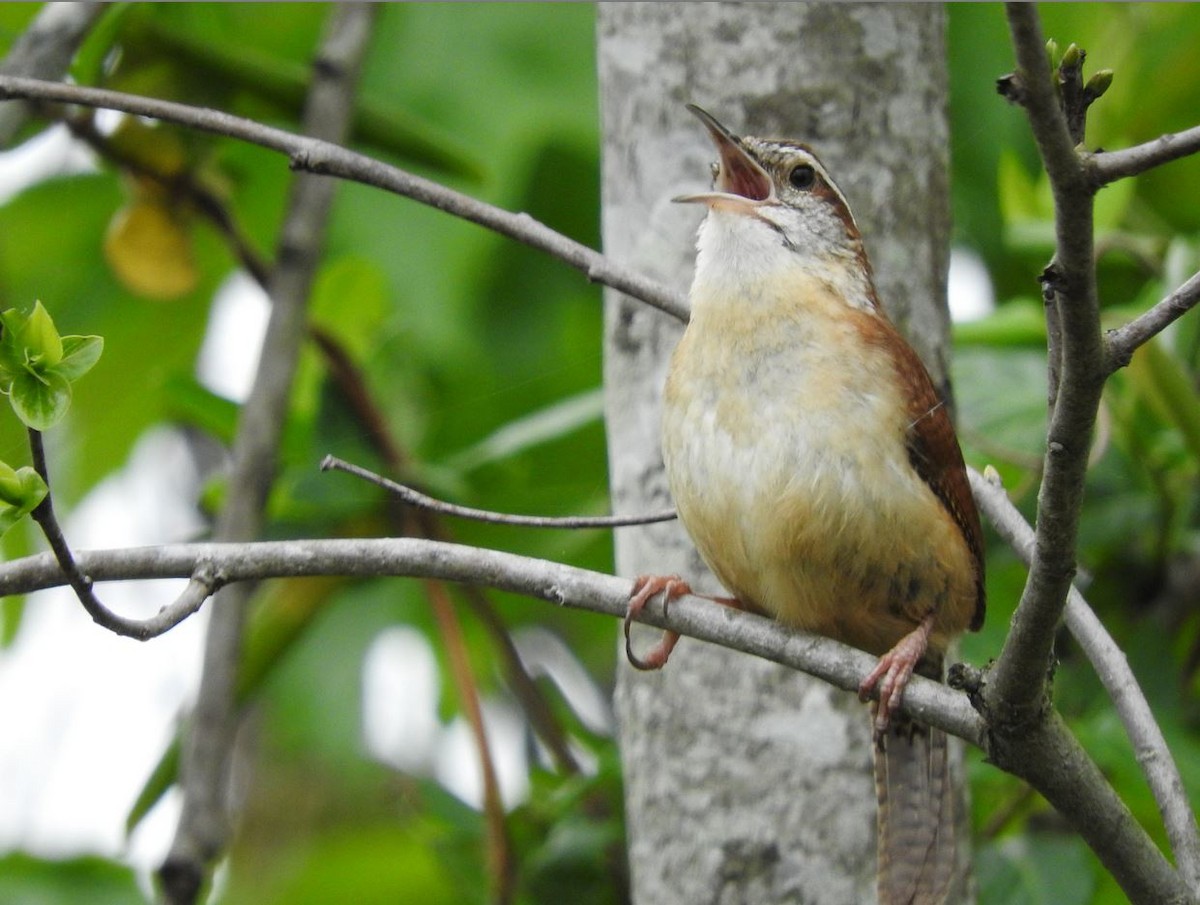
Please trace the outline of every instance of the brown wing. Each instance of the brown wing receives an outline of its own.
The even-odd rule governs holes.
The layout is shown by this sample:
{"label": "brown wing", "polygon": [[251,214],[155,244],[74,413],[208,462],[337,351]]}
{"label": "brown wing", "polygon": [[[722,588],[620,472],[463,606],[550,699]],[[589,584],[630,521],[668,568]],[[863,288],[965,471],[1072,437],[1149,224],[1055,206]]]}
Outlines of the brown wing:
{"label": "brown wing", "polygon": [[900,379],[912,388],[909,416],[910,420],[906,441],[909,459],[913,467],[941,502],[960,529],[974,559],[977,592],[975,609],[970,626],[976,632],[983,624],[985,612],[985,580],[982,528],[969,483],[962,454],[948,410],[938,395],[925,367],[916,353],[899,335],[891,324],[879,319],[898,341],[889,343]]}

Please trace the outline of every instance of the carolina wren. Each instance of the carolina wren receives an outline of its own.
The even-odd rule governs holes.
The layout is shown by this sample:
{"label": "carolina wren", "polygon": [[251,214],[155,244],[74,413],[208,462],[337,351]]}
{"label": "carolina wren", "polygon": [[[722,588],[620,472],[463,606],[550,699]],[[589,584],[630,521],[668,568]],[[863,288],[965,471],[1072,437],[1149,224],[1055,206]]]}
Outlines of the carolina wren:
{"label": "carolina wren", "polygon": [[[739,607],[769,614],[787,625],[832,637],[881,657],[859,690],[862,697],[878,692],[875,717],[881,903],[943,902],[954,868],[955,850],[945,734],[898,715],[899,702],[912,671],[940,680],[946,646],[963,631],[979,629],[984,615],[984,570],[981,528],[951,419],[919,357],[896,330],[880,306],[862,239],[845,198],[813,152],[800,142],[737,137],[699,107],[688,107],[706,126],[718,152],[713,190],[673,199],[708,206],[699,234],[689,325],[671,360],[664,396],[662,443],[667,476],[681,521],[708,565]],[[631,619],[656,592],[670,598],[690,590],[681,579],[641,577],[631,600]],[[653,668],[664,664],[677,637],[670,635],[643,661],[630,654],[636,665]]]}

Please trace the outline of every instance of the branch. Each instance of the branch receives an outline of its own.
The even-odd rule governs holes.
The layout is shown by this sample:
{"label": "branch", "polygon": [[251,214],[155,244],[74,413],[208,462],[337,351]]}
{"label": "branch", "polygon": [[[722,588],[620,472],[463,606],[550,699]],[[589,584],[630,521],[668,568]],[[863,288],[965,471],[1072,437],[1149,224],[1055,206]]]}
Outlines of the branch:
{"label": "branch", "polygon": [[[302,175],[294,181],[268,287],[272,307],[253,385],[241,412],[232,452],[232,466],[227,495],[214,532],[219,540],[248,541],[260,535],[268,495],[277,467],[277,453],[288,411],[294,373],[307,323],[307,305],[336,183]],[[182,765],[183,807],[175,837],[159,873],[168,902],[187,905],[196,901],[213,861],[225,850],[230,832],[229,770],[239,719],[235,688],[245,619],[253,586],[243,583],[221,593],[208,627],[200,686],[191,725],[185,740]],[[355,85],[375,12],[371,4],[334,5],[313,66],[313,77],[303,116],[304,130],[336,141],[348,134]]]}
{"label": "branch", "polygon": [[[198,611],[201,606],[220,586],[209,564],[201,563],[191,577],[188,585],[175,601],[148,619],[140,620],[119,616],[103,604],[94,593],[91,580],[76,562],[55,515],[50,491],[31,514],[41,529],[68,583],[94,622],[116,634],[144,641],[159,636]],[[29,428],[32,465],[49,489],[51,485],[41,432]]]}
{"label": "branch", "polygon": [[689,307],[684,294],[666,287],[553,230],[526,214],[506,211],[374,159],[326,141],[297,135],[218,111],[112,91],[0,75],[0,99],[33,99],[119,110],[249,142],[288,155],[293,168],[343,178],[401,195],[467,220],[548,253],[584,273],[588,279],[621,291],[681,320],[687,320]]}
{"label": "branch", "polygon": [[1144,344],[1194,307],[1200,302],[1200,271],[1151,308],[1123,326],[1108,333],[1105,340],[1106,350],[1106,368],[1109,373],[1127,365],[1136,349]]}
{"label": "branch", "polygon": [[[511,592],[566,607],[624,618],[632,586],[630,580],[549,561],[488,549],[414,538],[271,541],[244,543],[203,543],[77,552],[80,567],[96,581],[188,577],[199,563],[207,562],[223,583],[263,581],[272,578],[321,576],[434,578]],[[702,598],[686,596],[672,601],[667,614],[654,602],[643,611],[640,622],[761,657],[813,675],[855,694],[860,682],[875,666],[877,658],[830,639],[791,630],[772,620],[730,608]],[[902,710],[978,746],[984,741],[984,723],[964,696],[937,682],[914,677],[903,699]],[[51,554],[40,554],[0,564],[0,597],[62,586],[67,581]]]}
{"label": "branch", "polygon": [[[0,66],[0,73],[47,79],[59,79],[66,73],[77,50],[108,5],[96,2],[52,2],[45,4],[26,30],[14,41]],[[7,146],[27,120],[30,112],[27,104],[12,104],[0,109],[0,146]]]}
{"label": "branch", "polygon": [[[1194,889],[1200,888],[1200,835],[1177,765],[1125,656],[1077,589],[1072,586],[1066,608],[1066,624],[1091,663],[1114,704],[1161,813],[1175,859],[1188,886]],[[1009,499],[1003,487],[971,469],[969,475],[974,496],[997,531],[1027,566],[1032,561],[1035,533]]]}
{"label": "branch", "polygon": [[1076,830],[1135,905],[1194,905],[1194,900],[1180,873],[1175,871],[1120,798],[1056,711],[1051,710],[1045,718],[1029,728],[1029,732],[990,737],[989,762],[1029,782]]}
{"label": "branch", "polygon": [[1006,7],[1017,59],[1022,101],[1051,182],[1055,205],[1057,255],[1045,275],[1055,296],[1061,335],[1060,389],[1050,419],[1036,525],[1035,554],[1009,635],[988,679],[986,696],[990,717],[1001,731],[1019,732],[1045,714],[1045,691],[1053,656],[1053,640],[1075,571],[1075,550],[1089,447],[1105,376],[1094,271],[1092,193],[1067,130],[1065,119],[1049,75],[1049,65],[1035,7],[1011,2]]}
{"label": "branch", "polygon": [[1195,153],[1200,152],[1200,125],[1181,132],[1165,134],[1152,141],[1121,150],[1095,153],[1086,158],[1085,167],[1091,183],[1097,188],[1123,177],[1136,175],[1158,166]]}
{"label": "branch", "polygon": [[625,527],[674,520],[678,516],[674,508],[638,516],[580,516],[552,517],[511,514],[463,506],[436,499],[407,486],[328,454],[321,462],[321,470],[337,470],[358,477],[386,490],[410,505],[436,513],[486,523],[528,527],[576,529]]}

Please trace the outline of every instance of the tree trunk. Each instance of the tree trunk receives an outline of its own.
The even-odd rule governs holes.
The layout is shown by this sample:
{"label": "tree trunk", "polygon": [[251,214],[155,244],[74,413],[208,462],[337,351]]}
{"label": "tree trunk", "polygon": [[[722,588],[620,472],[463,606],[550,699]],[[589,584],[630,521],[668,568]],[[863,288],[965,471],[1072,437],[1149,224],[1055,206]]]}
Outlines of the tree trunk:
{"label": "tree trunk", "polygon": [[[944,12],[938,5],[611,3],[599,7],[599,61],[604,134],[603,237],[608,254],[680,288],[690,280],[699,210],[669,203],[671,196],[706,188],[714,154],[704,130],[682,105],[697,102],[737,133],[795,138],[813,144],[854,208],[873,262],[882,301],[942,382],[947,328],[945,284],[949,230]],[[875,808],[866,710],[853,696],[774,665],[684,638],[664,671],[647,675],[622,666],[617,689],[634,902],[752,902],[863,903],[875,898]],[[670,504],[659,448],[659,403],[667,360],[683,325],[611,290],[607,293],[606,380],[611,489],[616,512],[640,512]],[[617,532],[617,568],[622,575],[680,573],[699,590],[718,591],[677,522]],[[649,628],[634,633],[642,648],[656,640]]]}

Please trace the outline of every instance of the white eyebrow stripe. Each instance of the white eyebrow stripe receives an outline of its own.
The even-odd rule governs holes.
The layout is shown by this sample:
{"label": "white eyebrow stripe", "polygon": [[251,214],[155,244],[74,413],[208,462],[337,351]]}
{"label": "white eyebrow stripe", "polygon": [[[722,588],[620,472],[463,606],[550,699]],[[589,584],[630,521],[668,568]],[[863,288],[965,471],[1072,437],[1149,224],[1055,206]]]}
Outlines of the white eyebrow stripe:
{"label": "white eyebrow stripe", "polygon": [[810,149],[797,142],[778,139],[765,139],[752,136],[746,136],[741,139],[743,144],[759,164],[769,171],[772,165],[776,165],[785,161],[789,158],[800,159],[813,166],[823,181],[835,194],[857,229],[857,221],[847,199],[816,154]]}

